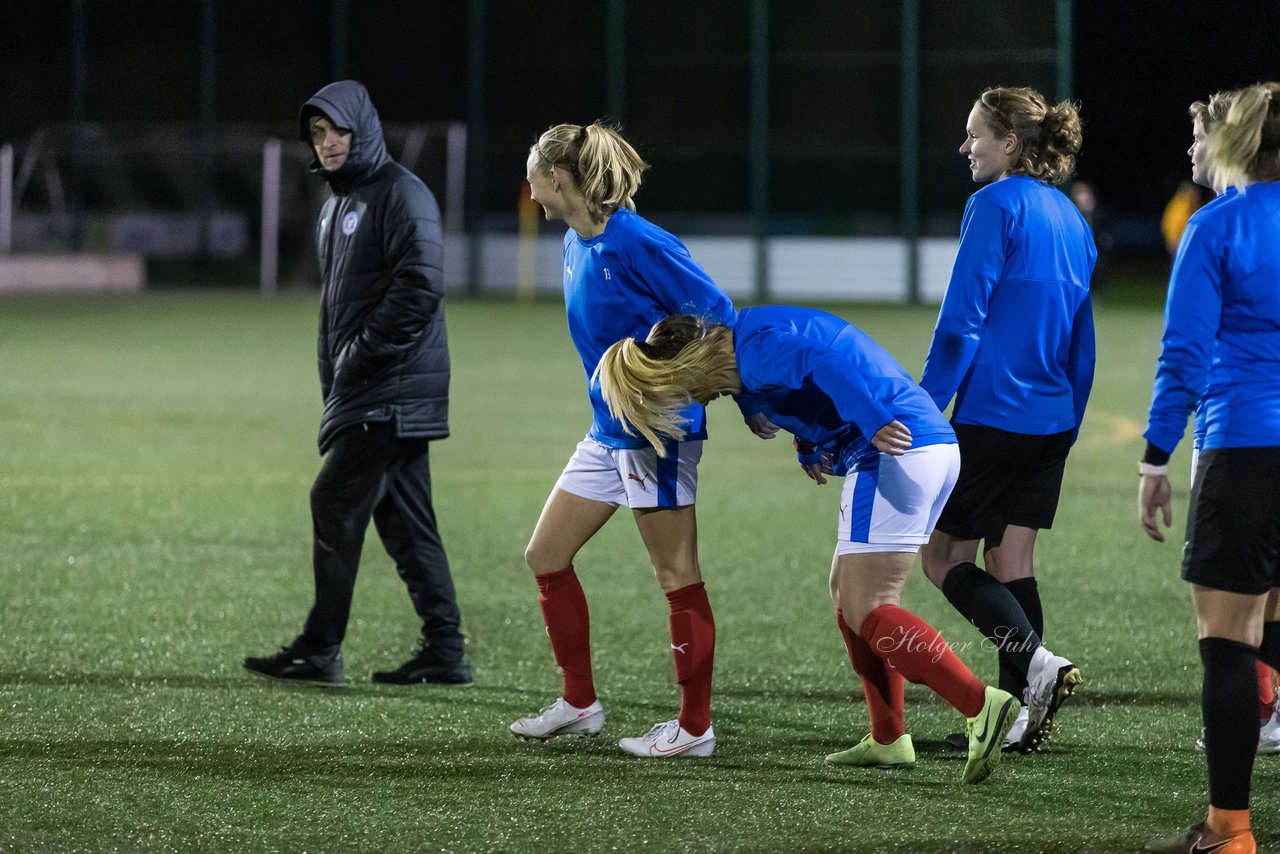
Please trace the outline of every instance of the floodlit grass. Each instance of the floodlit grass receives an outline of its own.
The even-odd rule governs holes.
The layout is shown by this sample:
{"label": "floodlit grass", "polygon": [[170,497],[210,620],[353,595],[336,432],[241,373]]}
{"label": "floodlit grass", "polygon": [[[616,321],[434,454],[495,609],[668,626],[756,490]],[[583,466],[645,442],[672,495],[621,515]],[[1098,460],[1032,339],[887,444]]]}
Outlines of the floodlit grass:
{"label": "floodlit grass", "polygon": [[[244,654],[265,654],[297,633],[311,598],[308,490],[320,461],[313,447],[320,406],[314,359],[315,299],[172,295],[125,300],[4,300],[0,313],[0,850],[578,850],[1123,851],[1200,819],[1205,803],[1204,761],[1190,746],[1199,729],[1199,667],[1187,594],[1177,575],[1181,518],[1168,545],[1149,543],[1135,522],[1135,467],[1160,325],[1158,308],[1115,306],[1099,311],[1100,371],[1085,430],[1071,458],[1056,529],[1041,536],[1038,561],[1051,647],[1080,663],[1088,683],[1066,709],[1050,753],[1010,759],[981,787],[961,786],[962,758],[941,743],[963,720],[926,690],[908,687],[908,722],[921,756],[915,772],[886,773],[827,768],[821,757],[862,737],[867,718],[825,594],[839,487],[816,488],[796,470],[785,439],[765,445],[742,429],[732,403],[715,403],[699,495],[703,567],[718,625],[714,720],[720,746],[711,759],[651,763],[621,754],[612,743],[676,714],[664,601],[629,518],[613,520],[576,562],[592,608],[594,664],[610,722],[599,740],[538,745],[514,741],[506,724],[556,697],[559,684],[522,550],[546,494],[588,423],[580,370],[558,306],[455,302],[448,307],[454,374],[451,438],[432,447],[437,502],[477,674],[473,689],[374,687],[367,673],[401,663],[417,631],[406,594],[371,532],[345,651],[350,688],[297,690],[252,679],[239,665]],[[840,310],[918,372],[934,320],[931,310],[854,306]],[[995,679],[995,657],[922,576],[912,578],[905,602],[940,628],[981,678]],[[1258,805],[1271,802],[1280,760],[1261,758],[1255,776]],[[1263,844],[1280,842],[1280,819],[1262,807],[1256,815]],[[1186,453],[1178,454],[1174,485],[1185,485]]]}

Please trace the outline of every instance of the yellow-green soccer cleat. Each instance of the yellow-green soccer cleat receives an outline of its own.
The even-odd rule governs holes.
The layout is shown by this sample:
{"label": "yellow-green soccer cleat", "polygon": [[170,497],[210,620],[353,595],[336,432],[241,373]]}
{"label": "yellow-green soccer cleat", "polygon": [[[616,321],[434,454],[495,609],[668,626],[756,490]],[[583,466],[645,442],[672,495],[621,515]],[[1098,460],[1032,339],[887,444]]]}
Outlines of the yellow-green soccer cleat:
{"label": "yellow-green soccer cleat", "polygon": [[984,705],[977,716],[966,720],[966,733],[968,737],[968,757],[963,773],[963,782],[973,784],[980,783],[990,775],[1002,754],[1001,748],[1006,735],[1014,723],[1021,705],[1011,694],[991,686],[986,686]]}
{"label": "yellow-green soccer cleat", "polygon": [[910,734],[903,734],[890,744],[883,745],[875,741],[871,734],[867,734],[855,747],[826,756],[825,760],[827,764],[878,768],[885,769],[910,769],[915,767],[916,754]]}

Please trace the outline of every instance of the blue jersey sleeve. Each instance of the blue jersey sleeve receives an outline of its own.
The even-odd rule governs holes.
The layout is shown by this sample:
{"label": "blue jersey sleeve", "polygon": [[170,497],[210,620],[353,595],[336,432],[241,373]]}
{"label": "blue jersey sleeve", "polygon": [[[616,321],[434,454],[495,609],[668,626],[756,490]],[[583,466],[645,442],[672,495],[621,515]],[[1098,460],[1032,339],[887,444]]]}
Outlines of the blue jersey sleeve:
{"label": "blue jersey sleeve", "polygon": [[1212,249],[1217,242],[1193,220],[1184,233],[1172,271],[1165,313],[1165,329],[1154,383],[1152,400],[1144,438],[1160,449],[1171,453],[1184,434],[1188,417],[1204,393],[1223,307],[1221,263]]}
{"label": "blue jersey sleeve", "polygon": [[1003,208],[991,201],[975,195],[968,201],[962,223],[958,253],[942,304],[920,383],[940,411],[945,411],[967,373],[978,349],[992,294],[1001,277],[1008,252],[1010,222]]}
{"label": "blue jersey sleeve", "polygon": [[643,253],[644,258],[632,258],[631,269],[635,275],[652,294],[656,301],[672,314],[688,314],[700,316],[714,322],[732,326],[736,319],[736,312],[729,297],[694,260],[682,244],[651,241],[631,249],[633,253]]}
{"label": "blue jersey sleeve", "polygon": [[1096,347],[1094,325],[1090,298],[1086,297],[1082,302],[1072,322],[1072,335],[1068,363],[1068,371],[1073,393],[1073,404],[1075,416],[1075,425],[1073,433],[1073,444],[1079,433],[1095,375]]}
{"label": "blue jersey sleeve", "polygon": [[[731,327],[736,323],[737,313],[729,297],[694,259],[682,243],[649,242],[643,245],[644,263],[631,265],[636,275],[651,291],[657,301],[673,314],[691,314]],[[745,419],[766,409],[764,404],[747,393],[741,393],[733,397]]]}
{"label": "blue jersey sleeve", "polygon": [[827,347],[821,347],[800,336],[774,329],[762,331],[749,337],[750,369],[739,362],[746,393],[766,393],[770,390],[799,390],[809,382],[830,399],[840,417],[854,426],[869,440],[881,428],[894,420],[893,414],[874,396],[860,371],[852,370],[848,358]]}

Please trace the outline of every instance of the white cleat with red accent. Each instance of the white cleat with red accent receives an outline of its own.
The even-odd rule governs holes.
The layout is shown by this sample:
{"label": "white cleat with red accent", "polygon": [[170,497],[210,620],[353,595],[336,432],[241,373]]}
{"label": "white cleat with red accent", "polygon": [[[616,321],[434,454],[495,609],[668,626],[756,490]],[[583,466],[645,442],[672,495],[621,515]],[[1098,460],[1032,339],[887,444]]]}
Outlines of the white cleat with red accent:
{"label": "white cleat with red accent", "polygon": [[604,710],[598,699],[585,708],[578,708],[567,703],[561,696],[552,704],[540,710],[539,714],[518,719],[510,725],[510,730],[518,737],[543,741],[559,736],[595,736],[602,730],[605,720]]}
{"label": "white cleat with red accent", "polygon": [[713,754],[715,747],[715,735],[712,727],[708,727],[705,733],[695,736],[681,727],[677,719],[654,725],[645,735],[637,738],[623,738],[617,743],[622,750],[633,755],[649,758],[662,758],[682,755],[696,757],[707,757]]}

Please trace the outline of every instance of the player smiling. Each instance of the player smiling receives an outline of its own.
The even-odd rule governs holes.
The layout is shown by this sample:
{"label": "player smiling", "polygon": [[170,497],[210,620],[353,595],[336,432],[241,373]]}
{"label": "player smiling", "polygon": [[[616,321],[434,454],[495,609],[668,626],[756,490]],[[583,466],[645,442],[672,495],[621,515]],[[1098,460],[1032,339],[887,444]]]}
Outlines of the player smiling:
{"label": "player smiling", "polygon": [[[526,559],[535,576],[548,635],[564,681],[563,695],[539,713],[515,721],[510,728],[516,735],[535,739],[598,733],[605,721],[591,672],[588,606],[573,565],[576,554],[622,505],[630,508],[670,607],[670,643],[682,696],[679,717],[654,726],[646,735],[620,740],[621,749],[640,756],[710,756],[716,744],[709,713],[716,631],[697,556],[695,501],[698,464],[706,435],[703,409],[695,404],[684,411],[692,426],[684,440],[667,447],[661,460],[645,441],[628,434],[609,412],[592,377],[601,353],[618,338],[644,333],[659,318],[676,311],[696,311],[730,324],[736,315],[729,298],[696,263],[678,239],[635,214],[633,200],[647,164],[617,131],[598,123],[590,125],[559,124],[544,132],[529,152],[526,170],[534,201],[544,207],[546,218],[568,224],[564,240],[564,292],[569,331],[582,361],[594,419],[547,500],[526,551]],[[758,417],[752,423],[758,435],[769,438],[776,429]]]}
{"label": "player smiling", "polygon": [[[1097,255],[1088,225],[1069,199],[1053,186],[1070,178],[1082,137],[1077,110],[1069,101],[1050,106],[1035,89],[995,88],[984,91],[969,112],[961,153],[967,155],[973,181],[987,184],[969,198],[962,221],[960,244],[920,383],[941,411],[955,398],[952,416],[963,460],[960,478],[921,557],[926,573],[947,599],[999,649],[1001,688],[1024,697],[1025,706],[1006,747],[1032,751],[1048,734],[1058,707],[1081,680],[1075,664],[1043,647],[1044,620],[1032,559],[1038,530],[1051,527],[1056,511],[1066,458],[1079,430],[1094,375],[1094,336],[1088,286]],[[975,563],[981,542],[986,572]]]}

